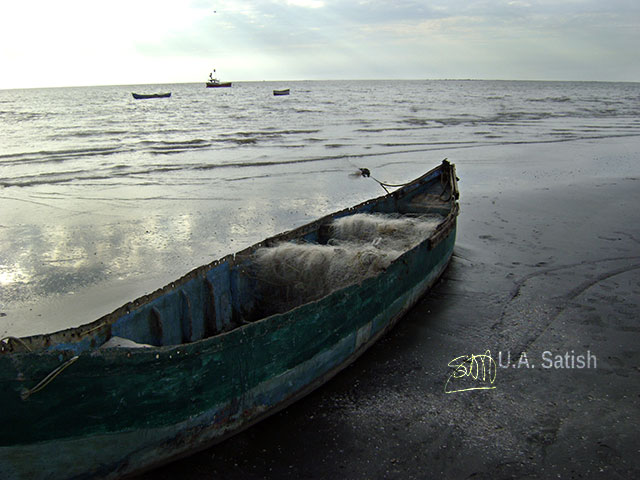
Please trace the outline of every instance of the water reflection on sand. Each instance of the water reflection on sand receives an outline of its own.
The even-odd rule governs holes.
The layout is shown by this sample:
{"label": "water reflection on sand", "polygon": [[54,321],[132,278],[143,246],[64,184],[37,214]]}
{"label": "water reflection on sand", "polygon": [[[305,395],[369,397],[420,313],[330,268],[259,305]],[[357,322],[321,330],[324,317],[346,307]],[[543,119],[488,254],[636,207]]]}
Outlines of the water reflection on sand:
{"label": "water reflection on sand", "polygon": [[380,194],[373,182],[354,183],[342,170],[301,181],[292,174],[215,185],[215,197],[208,191],[194,191],[191,187],[165,188],[154,186],[122,187],[106,196],[104,191],[96,194],[88,188],[76,190],[74,195],[55,195],[56,186],[48,186],[46,191],[5,189],[2,204],[8,206],[0,214],[0,311],[0,335],[24,335],[58,330],[89,322],[131,300],[161,287],[185,274],[192,269],[250,245],[264,238],[317,218],[331,211]]}

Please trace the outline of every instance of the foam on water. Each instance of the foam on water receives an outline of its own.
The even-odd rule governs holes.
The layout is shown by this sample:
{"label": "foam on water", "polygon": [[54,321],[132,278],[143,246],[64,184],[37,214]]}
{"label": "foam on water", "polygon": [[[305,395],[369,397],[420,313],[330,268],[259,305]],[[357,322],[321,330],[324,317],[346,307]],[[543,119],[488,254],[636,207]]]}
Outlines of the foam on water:
{"label": "foam on water", "polygon": [[[274,82],[238,82],[227,92],[212,92],[198,84],[65,88],[0,91],[0,120],[4,128],[0,140],[0,184],[6,186],[26,186],[59,183],[60,171],[68,171],[64,164],[72,161],[78,174],[70,180],[80,184],[95,180],[85,172],[111,164],[127,164],[155,181],[166,181],[166,172],[154,167],[160,157],[170,158],[188,178],[198,175],[190,169],[195,157],[208,165],[256,166],[255,160],[266,152],[279,161],[326,161],[363,155],[390,155],[405,151],[428,151],[448,145],[465,145],[469,146],[566,140],[640,134],[640,83],[620,83],[457,81],[352,81],[313,82],[291,82],[291,95],[286,98],[273,98]],[[133,100],[129,92],[142,89],[172,91],[172,97],[151,102]],[[19,180],[33,163],[47,166],[26,183]],[[266,170],[270,162],[262,162]]]}

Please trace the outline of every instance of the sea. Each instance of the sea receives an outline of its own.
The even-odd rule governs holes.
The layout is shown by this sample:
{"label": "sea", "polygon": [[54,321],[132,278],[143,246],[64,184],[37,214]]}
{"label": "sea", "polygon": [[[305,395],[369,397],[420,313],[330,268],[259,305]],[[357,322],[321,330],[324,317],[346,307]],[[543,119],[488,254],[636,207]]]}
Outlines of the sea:
{"label": "sea", "polygon": [[[44,333],[89,322],[133,299],[169,283],[194,268],[330,212],[384,193],[376,182],[358,176],[359,168],[369,168],[373,177],[393,184],[407,182],[460,151],[505,145],[546,144],[640,136],[640,83],[439,80],[234,82],[232,88],[207,88],[201,83],[0,90],[0,336]],[[131,94],[171,92],[171,98],[135,100]],[[273,96],[273,89],[291,88],[289,96]]]}

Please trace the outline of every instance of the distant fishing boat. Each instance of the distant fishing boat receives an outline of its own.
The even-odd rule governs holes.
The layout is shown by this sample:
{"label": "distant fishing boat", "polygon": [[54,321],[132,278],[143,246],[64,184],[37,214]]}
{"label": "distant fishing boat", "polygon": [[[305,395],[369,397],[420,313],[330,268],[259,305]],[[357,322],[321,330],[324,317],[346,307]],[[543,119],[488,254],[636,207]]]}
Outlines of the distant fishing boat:
{"label": "distant fishing boat", "polygon": [[167,92],[165,93],[143,94],[132,93],[133,98],[136,99],[141,99],[162,98],[166,98],[171,97],[171,92]]}
{"label": "distant fishing boat", "polygon": [[290,94],[290,90],[288,87],[287,89],[275,90],[273,90],[273,95],[276,96],[281,96],[288,95]]}
{"label": "distant fishing boat", "polygon": [[214,77],[214,73],[216,72],[215,68],[209,75],[209,79],[206,83],[206,87],[210,88],[223,87],[230,87],[232,86],[232,82],[221,82],[218,78]]}
{"label": "distant fishing boat", "polygon": [[[281,409],[320,386],[361,355],[405,314],[443,273],[453,253],[459,207],[455,166],[446,162],[392,192],[326,216],[198,268],[161,289],[126,304],[92,323],[50,334],[0,338],[0,479],[120,478],[172,460],[222,441]],[[362,176],[370,176],[368,169],[361,169]]]}

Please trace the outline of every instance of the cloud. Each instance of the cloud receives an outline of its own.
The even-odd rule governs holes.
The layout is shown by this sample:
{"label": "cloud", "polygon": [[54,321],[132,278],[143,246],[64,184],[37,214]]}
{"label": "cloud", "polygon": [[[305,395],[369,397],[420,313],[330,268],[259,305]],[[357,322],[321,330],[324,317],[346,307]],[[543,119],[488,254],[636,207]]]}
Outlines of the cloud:
{"label": "cloud", "polygon": [[[234,68],[232,74],[256,79],[287,75],[298,78],[334,77],[339,78],[383,76],[406,77],[557,78],[587,77],[598,74],[597,63],[612,65],[614,59],[626,64],[631,57],[639,57],[632,46],[638,44],[638,7],[630,2],[616,1],[612,3],[581,0],[563,2],[528,0],[488,0],[471,2],[467,0],[399,1],[273,0],[239,1],[206,14],[183,31],[174,31],[157,40],[137,42],[137,49],[146,55],[163,55],[207,57],[216,62],[223,60],[229,64],[243,65],[231,59],[238,57],[260,65],[260,70],[252,75],[250,67]],[[624,75],[634,75],[630,67]]]}
{"label": "cloud", "polygon": [[43,0],[10,4],[4,7],[0,28],[0,55],[5,83],[35,76],[29,65],[47,65],[61,80],[65,74],[87,81],[102,68],[126,82],[131,76],[156,81],[162,63],[173,81],[199,80],[214,65],[235,79],[296,78],[446,77],[583,79],[602,78],[639,80],[640,62],[637,46],[640,42],[640,2],[629,0],[409,0],[236,0],[229,2],[194,0],[178,5],[168,0],[113,1],[90,6],[79,0],[60,0],[54,4]]}
{"label": "cloud", "polygon": [[325,6],[325,2],[318,0],[287,0],[286,3],[288,5],[300,7],[316,9],[317,8],[321,8]]}

